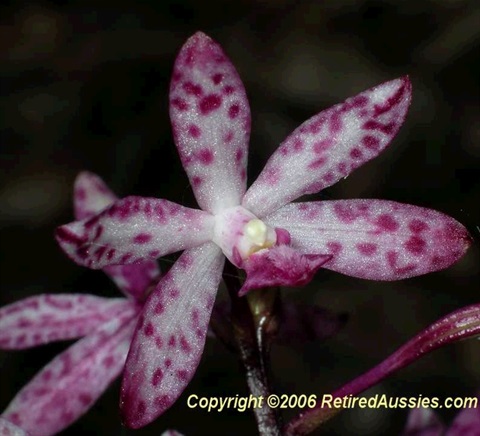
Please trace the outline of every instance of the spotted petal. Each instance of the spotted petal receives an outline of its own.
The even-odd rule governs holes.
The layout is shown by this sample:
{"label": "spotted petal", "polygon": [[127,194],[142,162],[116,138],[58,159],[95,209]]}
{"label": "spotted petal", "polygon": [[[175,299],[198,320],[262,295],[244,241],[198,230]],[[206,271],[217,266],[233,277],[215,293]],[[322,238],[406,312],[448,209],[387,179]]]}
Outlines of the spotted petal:
{"label": "spotted petal", "polygon": [[28,436],[28,435],[24,430],[5,419],[0,417],[0,436]]}
{"label": "spotted petal", "polygon": [[171,406],[183,391],[193,376],[201,358],[211,312],[220,280],[224,261],[224,257],[219,248],[212,242],[196,248],[185,251],[148,298],[143,313],[140,317],[126,364],[121,396],[121,407],[125,423],[132,428],[139,428],[149,423]]}
{"label": "spotted petal", "polygon": [[464,227],[452,218],[434,210],[383,200],[340,200],[289,204],[265,218],[265,222],[272,226],[284,228],[290,233],[292,246],[303,253],[316,254],[331,254],[333,258],[323,267],[351,276],[374,280],[395,280],[416,276],[448,267],[463,255],[471,243],[470,235]]}
{"label": "spotted petal", "polygon": [[155,259],[163,255],[199,245],[211,239],[214,217],[202,211],[187,208],[165,200],[139,197],[128,197],[116,202],[102,213],[89,219],[78,221],[59,227],[56,232],[56,239],[67,255],[78,264],[96,269],[110,265],[138,263],[147,259]]}
{"label": "spotted petal", "polygon": [[250,127],[250,110],[245,90],[236,70],[219,45],[202,32],[196,32],[183,46],[176,60],[170,90],[170,114],[174,138],[184,167],[190,180],[196,198],[201,208],[212,213],[216,213],[228,207],[239,205],[245,191],[246,175],[246,165]]}
{"label": "spotted petal", "polygon": [[[74,187],[74,207],[76,220],[79,220],[91,218],[113,204],[118,199],[99,176],[89,172],[82,172],[77,176]],[[153,260],[148,260],[139,264],[131,265],[114,265],[106,267],[104,271],[127,296],[131,296],[138,300],[143,298],[147,288],[159,278],[160,272],[157,262]]]}
{"label": "spotted petal", "polygon": [[403,122],[411,99],[411,85],[407,76],[380,85],[366,91],[314,116],[299,127],[283,142],[267,163],[264,169],[256,181],[249,189],[244,197],[242,205],[256,215],[262,217],[305,194],[315,193],[335,183],[361,165],[377,156],[393,139]]}
{"label": "spotted petal", "polygon": [[68,426],[86,412],[114,379],[119,375],[123,368],[136,321],[131,313],[113,319],[104,324],[95,332],[76,343],[63,353],[59,355],[39,372],[17,395],[7,408],[3,415],[6,419],[20,426],[34,436],[46,436],[56,434]]}
{"label": "spotted petal", "polygon": [[415,408],[410,411],[408,416],[406,428],[402,434],[402,436],[443,436],[445,429],[445,427],[435,412],[429,408]]}
{"label": "spotted petal", "polygon": [[245,295],[248,291],[265,287],[282,286],[301,286],[310,282],[314,274],[324,263],[330,261],[331,255],[313,254],[307,254],[303,255],[287,245],[280,245],[267,249],[252,254],[242,266],[248,275],[239,293],[239,297]]}
{"label": "spotted petal", "polygon": [[22,349],[55,341],[77,338],[92,332],[105,322],[124,313],[131,314],[138,310],[133,303],[125,299],[110,299],[87,295],[53,295],[45,294],[24,299],[0,309],[0,349]]}

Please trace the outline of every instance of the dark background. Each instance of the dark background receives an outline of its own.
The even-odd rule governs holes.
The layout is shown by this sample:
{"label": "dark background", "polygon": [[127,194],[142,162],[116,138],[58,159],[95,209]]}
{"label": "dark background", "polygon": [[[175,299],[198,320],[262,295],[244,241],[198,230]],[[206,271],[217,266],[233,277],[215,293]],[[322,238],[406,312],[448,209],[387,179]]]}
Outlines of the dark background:
{"label": "dark background", "polygon": [[[84,168],[97,173],[120,195],[156,196],[193,206],[193,198],[173,144],[168,115],[168,86],[175,56],[186,38],[201,29],[221,43],[245,82],[252,109],[252,131],[248,181],[253,181],[268,157],[288,133],[315,113],[385,80],[410,73],[414,88],[413,102],[406,122],[389,150],[325,192],[322,198],[384,198],[433,208],[453,216],[472,230],[474,246],[460,262],[448,270],[394,283],[368,282],[322,270],[307,288],[284,291],[285,300],[301,300],[350,314],[349,324],[333,339],[294,350],[283,345],[274,348],[273,365],[278,393],[327,393],[379,362],[417,332],[446,313],[479,300],[479,168],[480,146],[479,70],[480,10],[477,0],[445,0],[377,1],[367,0],[293,1],[283,0],[96,2],[82,0],[67,2],[12,2],[0,9],[1,140],[0,151],[1,306],[38,293],[86,292],[107,296],[119,295],[103,273],[79,268],[62,255],[53,238],[54,227],[72,220],[71,191],[75,175]],[[122,428],[118,419],[118,383],[114,384],[87,415],[63,434],[157,435],[169,427],[187,434],[255,434],[253,414],[230,411],[218,414],[186,408],[188,394],[232,396],[247,393],[237,359],[216,341],[209,340],[198,372],[186,392],[170,410],[147,428],[134,432]],[[438,350],[395,375],[367,394],[385,393],[391,396],[458,396],[475,394],[480,387],[480,343],[473,339]],[[18,390],[45,364],[67,345],[62,343],[19,352],[1,352],[0,410],[4,409]],[[322,434],[361,435],[399,434],[404,425],[408,411],[354,409],[333,419]],[[455,411],[439,411],[448,423]]]}

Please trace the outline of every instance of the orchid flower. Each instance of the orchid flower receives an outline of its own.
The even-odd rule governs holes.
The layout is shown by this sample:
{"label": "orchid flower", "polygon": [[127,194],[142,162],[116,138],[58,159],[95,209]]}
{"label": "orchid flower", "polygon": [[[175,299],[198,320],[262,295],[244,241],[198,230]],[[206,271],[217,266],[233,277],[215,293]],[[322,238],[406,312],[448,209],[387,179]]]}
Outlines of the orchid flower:
{"label": "orchid flower", "polygon": [[[28,298],[0,309],[0,349],[23,349],[55,341],[84,337],[46,365],[16,396],[1,416],[6,420],[20,427],[33,436],[45,436],[55,434],[67,427],[87,411],[123,369],[127,354],[141,306],[150,287],[159,277],[159,270],[155,261],[150,260],[134,265],[109,267],[104,270],[115,282],[127,298],[108,299],[90,295],[41,295]],[[75,215],[77,219],[83,219],[98,213],[115,201],[115,197],[98,176],[88,173],[81,173],[76,180],[74,197]]]}
{"label": "orchid flower", "polygon": [[127,360],[121,404],[126,424],[134,428],[146,425],[170,407],[189,383],[201,358],[210,315],[221,277],[225,257],[234,265],[245,270],[247,276],[240,293],[267,286],[296,286],[308,283],[321,266],[345,274],[370,280],[397,280],[446,268],[464,254],[471,241],[466,229],[452,218],[433,210],[381,200],[349,200],[291,203],[302,195],[315,193],[333,184],[379,154],[391,141],[404,121],[411,98],[411,84],[407,77],[389,81],[366,91],[314,116],[289,135],[269,160],[255,183],[246,192],[246,167],[250,125],[250,112],[246,92],[235,68],[216,42],[200,32],[192,36],[182,48],[175,62],[170,90],[170,114],[175,142],[201,211],[187,208],[163,199],[127,197],[96,216],[64,225],[57,230],[56,237],[63,250],[78,264],[92,268],[118,264],[131,264],[185,250],[148,298],[141,314]]}
{"label": "orchid flower", "polygon": [[474,436],[480,434],[480,406],[473,408],[466,408],[460,411],[455,417],[450,426],[446,427],[434,411],[430,408],[419,408],[411,410],[408,416],[407,424],[402,436]]}

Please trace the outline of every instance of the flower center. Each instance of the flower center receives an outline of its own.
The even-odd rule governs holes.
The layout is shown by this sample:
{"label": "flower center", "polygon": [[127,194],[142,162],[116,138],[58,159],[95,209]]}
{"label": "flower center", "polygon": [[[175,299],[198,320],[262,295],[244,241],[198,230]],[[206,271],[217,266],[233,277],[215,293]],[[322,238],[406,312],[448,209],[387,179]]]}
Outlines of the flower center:
{"label": "flower center", "polygon": [[216,218],[213,241],[220,247],[227,258],[236,266],[241,267],[243,261],[253,254],[261,250],[272,247],[277,241],[277,236],[275,230],[267,225],[246,209],[241,206],[236,206],[225,210],[216,216]]}

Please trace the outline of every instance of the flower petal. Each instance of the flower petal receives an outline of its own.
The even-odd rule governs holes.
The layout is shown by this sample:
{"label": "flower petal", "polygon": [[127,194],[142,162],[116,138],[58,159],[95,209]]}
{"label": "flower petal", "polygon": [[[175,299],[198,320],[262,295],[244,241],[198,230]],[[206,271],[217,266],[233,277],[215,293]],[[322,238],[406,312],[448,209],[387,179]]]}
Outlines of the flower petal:
{"label": "flower petal", "polygon": [[90,172],[84,171],[77,176],[74,186],[74,212],[76,220],[81,220],[92,217],[113,204],[118,199],[115,195],[100,177]]}
{"label": "flower petal", "polygon": [[[479,433],[480,425],[480,407],[478,402],[476,407],[470,408],[466,408],[459,412],[456,416],[451,425],[446,432],[444,436],[463,436],[474,435]],[[480,402],[480,397],[478,397],[478,401]]]}
{"label": "flower petal", "polygon": [[278,245],[271,248],[262,250],[251,255],[244,263],[241,267],[246,270],[247,277],[242,287],[239,292],[239,296],[244,296],[249,290],[275,286],[301,286],[309,283],[318,269],[325,263],[331,259],[332,255],[312,254],[301,254],[287,245]]}
{"label": "flower petal", "polygon": [[24,299],[0,309],[0,349],[23,349],[51,342],[81,337],[92,332],[102,324],[111,319],[116,317],[125,312],[131,313],[138,310],[135,304],[123,298],[116,299],[104,298],[88,295],[60,295],[44,294]]}
{"label": "flower petal", "polygon": [[439,436],[444,435],[445,427],[435,412],[429,408],[415,408],[410,411],[408,416],[406,428],[402,434],[402,436]]}
{"label": "flower petal", "polygon": [[378,155],[393,139],[403,122],[411,99],[411,84],[407,76],[377,86],[366,91],[314,116],[299,127],[283,142],[267,163],[263,171],[245,195],[242,205],[260,218],[305,194],[316,193],[345,177],[355,169]]}
{"label": "flower petal", "polygon": [[37,374],[17,395],[7,408],[3,415],[7,419],[23,428],[34,436],[46,436],[56,434],[68,426],[86,412],[96,400],[106,389],[113,379],[119,375],[123,368],[136,321],[135,313],[130,312],[109,321],[100,327],[97,331],[79,341],[54,359]]}
{"label": "flower petal", "polygon": [[209,320],[219,283],[224,262],[224,257],[219,248],[212,242],[196,248],[185,251],[148,298],[139,320],[127,361],[121,396],[121,407],[126,425],[132,428],[139,428],[149,423],[171,406],[181,394],[193,376],[198,365],[203,351]]}
{"label": "flower petal", "polygon": [[28,436],[28,435],[24,430],[5,419],[0,417],[0,436]]}
{"label": "flower petal", "polygon": [[[113,204],[118,199],[100,177],[90,172],[81,172],[76,179],[74,189],[74,200],[75,220],[81,220],[91,218]],[[142,299],[148,287],[160,277],[160,270],[156,261],[152,260],[148,260],[139,264],[131,265],[118,265],[106,267],[104,271],[127,296],[131,296],[138,300]]]}
{"label": "flower petal", "polygon": [[303,253],[316,254],[330,254],[334,257],[323,267],[351,276],[374,280],[395,280],[411,277],[446,268],[456,261],[465,253],[471,242],[470,235],[462,225],[452,218],[434,210],[383,200],[340,200],[289,204],[264,219],[266,223],[272,226],[284,228],[290,233],[292,246]]}
{"label": "flower petal", "polygon": [[201,208],[212,213],[216,213],[228,207],[239,205],[245,191],[247,154],[250,131],[250,111],[246,93],[238,73],[219,45],[205,34],[197,32],[183,46],[176,60],[170,88],[170,114],[174,138],[184,167],[190,180],[195,196]]}
{"label": "flower petal", "polygon": [[181,206],[166,200],[138,197],[128,197],[114,203],[110,208],[92,218],[75,222],[59,227],[56,232],[56,238],[61,247],[72,260],[81,265],[96,269],[110,265],[138,263],[146,259],[155,259],[166,254],[197,246],[211,239],[214,221],[214,217],[202,211]]}

